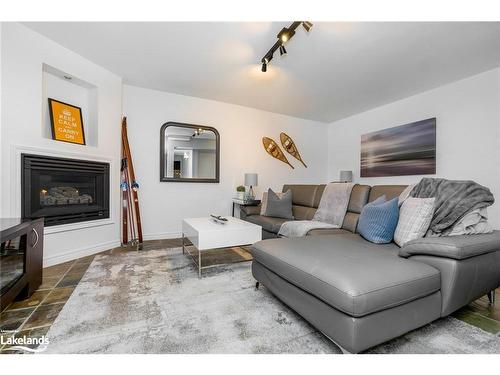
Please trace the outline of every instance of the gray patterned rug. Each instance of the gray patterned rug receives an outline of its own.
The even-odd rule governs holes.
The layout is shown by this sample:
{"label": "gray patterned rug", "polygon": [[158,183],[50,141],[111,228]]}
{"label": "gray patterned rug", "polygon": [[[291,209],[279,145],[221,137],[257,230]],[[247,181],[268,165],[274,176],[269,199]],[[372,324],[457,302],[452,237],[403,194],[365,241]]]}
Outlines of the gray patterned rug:
{"label": "gray patterned rug", "polygon": [[[179,249],[169,249],[97,256],[48,333],[50,343],[45,353],[341,353],[338,348],[295,313],[275,298],[263,287],[255,291],[249,262],[211,269],[200,281],[197,277],[197,272],[190,259]],[[500,353],[500,338],[453,318],[446,318],[372,349],[370,353]]]}

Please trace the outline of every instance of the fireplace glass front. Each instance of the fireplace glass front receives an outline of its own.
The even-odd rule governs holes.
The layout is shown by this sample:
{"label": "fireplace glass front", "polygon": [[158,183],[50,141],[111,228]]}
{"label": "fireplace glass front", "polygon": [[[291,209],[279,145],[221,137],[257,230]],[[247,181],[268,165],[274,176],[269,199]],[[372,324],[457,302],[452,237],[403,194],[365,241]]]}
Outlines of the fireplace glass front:
{"label": "fireplace glass front", "polygon": [[22,155],[24,172],[22,184],[23,194],[23,218],[33,219],[41,217],[45,217],[45,226],[64,224],[105,218],[109,218],[109,164],[91,161],[57,158],[32,155]]}

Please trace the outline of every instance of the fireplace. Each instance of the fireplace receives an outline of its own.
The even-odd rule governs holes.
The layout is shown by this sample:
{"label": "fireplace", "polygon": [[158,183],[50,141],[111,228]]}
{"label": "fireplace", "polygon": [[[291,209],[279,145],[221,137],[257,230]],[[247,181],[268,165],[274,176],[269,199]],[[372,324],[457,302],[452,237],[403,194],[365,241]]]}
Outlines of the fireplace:
{"label": "fireplace", "polygon": [[50,226],[109,218],[109,164],[91,161],[22,154],[22,213],[23,219],[45,218],[45,226]]}

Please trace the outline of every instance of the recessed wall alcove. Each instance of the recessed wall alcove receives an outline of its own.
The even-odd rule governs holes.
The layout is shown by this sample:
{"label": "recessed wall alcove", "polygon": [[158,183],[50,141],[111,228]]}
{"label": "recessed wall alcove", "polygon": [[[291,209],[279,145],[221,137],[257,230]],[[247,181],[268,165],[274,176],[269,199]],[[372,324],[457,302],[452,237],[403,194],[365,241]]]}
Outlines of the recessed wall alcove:
{"label": "recessed wall alcove", "polygon": [[64,72],[47,64],[43,64],[42,71],[43,82],[42,107],[42,137],[52,140],[52,134],[48,102],[48,98],[52,98],[81,108],[86,142],[86,146],[98,147],[98,87],[71,74],[72,73]]}

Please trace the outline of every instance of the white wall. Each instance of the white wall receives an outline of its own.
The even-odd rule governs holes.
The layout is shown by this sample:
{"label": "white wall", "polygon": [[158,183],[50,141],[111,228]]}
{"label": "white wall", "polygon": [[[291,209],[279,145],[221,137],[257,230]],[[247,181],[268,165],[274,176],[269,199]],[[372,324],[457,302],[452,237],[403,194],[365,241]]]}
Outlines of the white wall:
{"label": "white wall", "polygon": [[[3,98],[3,88],[2,73],[3,39],[2,35],[3,31],[4,23],[0,21],[0,172],[2,169],[2,153],[3,148],[2,144],[3,124],[2,108]],[[2,216],[3,210],[2,205],[3,207],[3,202],[1,198],[0,199],[0,219]],[[4,196],[3,195],[2,185],[0,182],[0,197]],[[0,173],[0,179],[3,175],[3,173]]]}
{"label": "white wall", "polygon": [[[20,162],[19,155],[23,150],[40,154],[50,154],[67,157],[107,161],[111,163],[111,192],[112,218],[103,222],[98,226],[68,231],[66,229],[79,227],[72,225],[64,227],[65,231],[54,231],[62,228],[49,227],[45,236],[44,257],[45,266],[114,247],[119,244],[119,179],[121,96],[121,78],[19,24],[13,23],[3,23],[1,37],[1,86],[2,90],[1,109],[1,206],[0,217],[19,217],[21,205],[20,200]],[[88,82],[97,88],[98,104],[98,137],[94,146],[84,146],[54,141],[46,137],[43,127],[43,109],[47,104],[43,98],[43,67],[44,63]],[[88,222],[89,225],[99,224]]]}
{"label": "white wall", "polygon": [[[471,179],[490,188],[498,201],[500,198],[500,68],[493,70],[422,93],[330,124],[328,133],[329,155],[329,179],[337,178],[339,170],[353,170],[355,181],[372,185],[379,184],[410,183],[418,181],[423,176],[411,176],[368,178],[359,178],[360,160],[360,138],[362,134],[433,117],[437,117],[437,165],[436,176],[452,179]],[[500,202],[493,205],[489,210],[490,220],[494,227],[500,229]]]}
{"label": "white wall", "polygon": [[[280,189],[284,183],[325,183],[327,173],[327,124],[294,118],[240,106],[124,85],[123,108],[128,120],[130,143],[137,177],[141,186],[140,196],[143,230],[146,238],[165,238],[179,236],[181,229],[181,219],[188,217],[205,216],[211,213],[226,215],[231,214],[231,199],[235,194],[235,186],[244,183],[244,172],[255,172],[259,174],[258,194],[267,188]],[[159,182],[159,163],[160,129],[163,123],[172,121],[212,126],[219,131],[221,140],[220,184]],[[304,168],[301,164],[290,156],[289,160],[295,167],[294,171],[283,163],[272,158],[265,152],[261,140],[263,136],[268,136],[279,142],[279,134],[283,130],[294,139],[308,167]]]}

